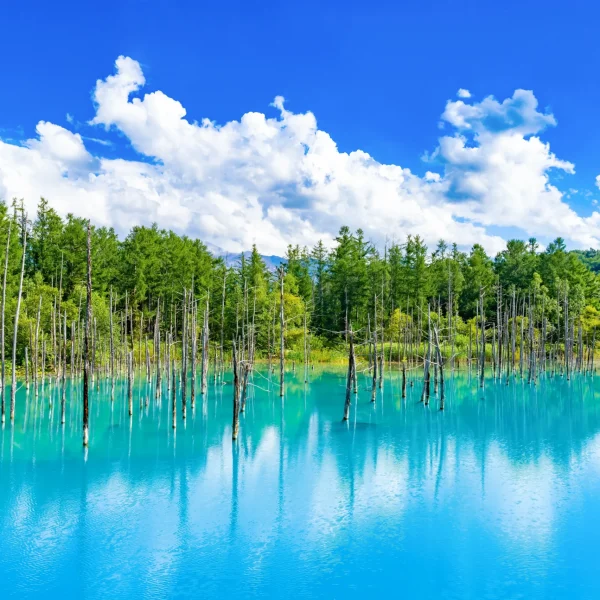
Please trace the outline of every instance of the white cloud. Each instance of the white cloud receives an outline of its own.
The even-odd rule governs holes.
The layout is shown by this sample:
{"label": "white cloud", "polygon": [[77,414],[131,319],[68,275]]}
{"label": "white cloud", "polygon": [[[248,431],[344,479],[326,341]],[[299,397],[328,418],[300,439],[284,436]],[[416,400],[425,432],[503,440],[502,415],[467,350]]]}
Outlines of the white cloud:
{"label": "white cloud", "polygon": [[460,88],[457,93],[457,96],[460,98],[470,98],[471,96],[471,94],[469,90],[462,88]]}
{"label": "white cloud", "polygon": [[264,254],[282,253],[288,243],[313,244],[322,237],[329,244],[342,224],[362,228],[375,242],[417,233],[433,244],[441,237],[467,246],[478,242],[493,252],[503,247],[503,239],[487,230],[492,225],[520,227],[526,235],[561,235],[574,244],[600,246],[600,214],[582,219],[564,201],[562,193],[548,181],[551,168],[572,174],[574,166],[555,157],[536,134],[557,123],[551,114],[539,112],[534,93],[517,89],[512,98],[499,102],[490,96],[479,103],[449,101],[441,118],[455,133],[441,137],[438,149],[428,155],[430,163],[437,163],[444,174],[428,171],[423,178],[401,166],[381,164],[363,150],[341,153],[328,133],[319,129],[313,113],[292,113],[279,95],[272,104],[280,113],[271,119],[260,113],[245,113],[240,120],[219,125],[205,118],[199,123],[186,119],[186,110],[180,103],[158,90],[136,97],[146,80],[139,63],[130,58],[118,57],[115,74],[97,81],[93,97],[97,112],[90,125],[119,130],[146,161],[117,160],[91,156],[80,135],[41,120],[36,137],[20,146],[0,141],[0,193],[25,198],[32,210],[42,194],[62,213],[73,212],[126,232],[133,224],[160,223],[235,253],[256,243]]}
{"label": "white cloud", "polygon": [[91,162],[92,158],[88,153],[79,134],[74,134],[62,127],[48,122],[40,121],[36,127],[37,139],[33,139],[25,141],[25,146],[38,151],[41,156],[55,162],[60,165],[64,171],[68,171],[70,167],[76,166]]}

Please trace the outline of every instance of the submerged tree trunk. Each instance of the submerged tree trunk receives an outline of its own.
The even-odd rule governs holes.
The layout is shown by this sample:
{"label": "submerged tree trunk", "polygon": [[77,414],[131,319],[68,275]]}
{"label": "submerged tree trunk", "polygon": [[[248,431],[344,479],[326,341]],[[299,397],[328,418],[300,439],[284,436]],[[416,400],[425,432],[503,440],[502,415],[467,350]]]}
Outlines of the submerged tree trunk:
{"label": "submerged tree trunk", "polygon": [[285,355],[284,336],[284,274],[283,266],[280,267],[280,395],[283,399],[285,390],[284,375],[285,360],[284,353]]}
{"label": "submerged tree trunk", "polygon": [[[172,391],[171,389],[172,395],[172,428],[175,429],[177,424],[176,415],[176,376],[175,359],[172,359]],[[168,399],[168,393],[167,396]]]}
{"label": "submerged tree trunk", "polygon": [[45,387],[46,369],[46,341],[42,334],[42,351],[41,374],[41,379],[42,395]]}
{"label": "submerged tree trunk", "polygon": [[5,423],[5,394],[6,390],[5,353],[5,317],[6,291],[8,264],[12,221],[9,220],[5,258],[3,281],[2,298],[1,312],[0,339],[1,369],[1,386],[0,390],[1,402],[1,422]]}
{"label": "submerged tree trunk", "polygon": [[64,315],[63,330],[64,331],[63,338],[64,349],[63,356],[62,380],[61,403],[61,424],[65,425],[66,415],[66,361],[67,363],[66,355],[67,339],[66,328],[67,316],[66,311]]}
{"label": "submerged tree trunk", "polygon": [[439,344],[439,339],[437,325],[434,329],[434,337],[436,349],[437,359],[436,359],[439,366],[440,380],[440,410],[444,410],[445,402],[445,387],[444,370],[444,366],[443,359]]}
{"label": "submerged tree trunk", "polygon": [[91,246],[91,226],[88,220],[87,233],[87,306],[85,322],[84,351],[84,367],[83,390],[83,445],[88,447],[89,439],[89,393],[90,371],[90,333],[92,321],[92,269]]}
{"label": "submerged tree trunk", "polygon": [[182,417],[185,421],[187,410],[187,370],[188,330],[187,292],[184,288],[183,301],[183,312],[182,335],[182,348],[181,383],[182,409]]}
{"label": "submerged tree trunk", "polygon": [[424,366],[424,379],[422,395],[421,399],[425,405],[429,405],[430,393],[430,379],[431,357],[431,351],[432,339],[431,330],[430,313],[428,319],[428,340]]}
{"label": "submerged tree trunk", "polygon": [[38,385],[38,369],[39,341],[40,323],[42,300],[42,296],[40,295],[37,313],[35,334],[34,343],[33,371],[34,390],[35,398],[37,399],[39,394]]}
{"label": "submerged tree trunk", "polygon": [[235,339],[233,342],[233,375],[234,379],[233,386],[233,411],[232,434],[232,439],[236,440],[238,436],[239,430],[240,397],[239,369],[238,364],[238,360]]}
{"label": "submerged tree trunk", "polygon": [[113,298],[112,285],[110,290],[109,313],[110,342],[110,375],[111,397],[111,401],[114,401],[115,379],[114,365],[115,361],[113,325]]}
{"label": "submerged tree trunk", "polygon": [[207,387],[209,356],[209,298],[207,297],[203,321],[202,350],[202,362],[201,385],[201,393],[206,395]]}
{"label": "submerged tree trunk", "polygon": [[156,383],[155,398],[160,401],[161,395],[161,373],[160,350],[160,298],[157,302],[157,308],[155,320],[155,326],[154,353],[156,365]]}
{"label": "submerged tree trunk", "polygon": [[224,370],[224,330],[225,308],[226,281],[227,275],[227,268],[224,272],[223,283],[222,295],[221,314],[221,321],[220,344],[220,362],[221,380],[223,380]]}
{"label": "submerged tree trunk", "polygon": [[354,374],[354,353],[353,334],[351,325],[350,324],[349,337],[349,355],[345,402],[344,413],[343,420],[348,420],[350,411],[352,387],[352,381]]}
{"label": "submerged tree trunk", "polygon": [[375,297],[374,311],[373,342],[374,359],[373,364],[373,374],[371,394],[371,402],[376,403],[377,372],[378,366],[378,350],[377,327],[377,316],[376,299]]}
{"label": "submerged tree trunk", "polygon": [[23,244],[20,281],[17,300],[17,305],[15,314],[13,338],[12,365],[11,395],[10,402],[10,420],[14,422],[15,410],[16,388],[16,361],[18,334],[18,326],[21,303],[26,253],[27,227],[26,215],[23,213],[22,225],[23,231],[22,236]]}
{"label": "submerged tree trunk", "polygon": [[24,350],[25,350],[25,388],[28,393],[29,391],[29,364],[28,347],[26,346]]}
{"label": "submerged tree trunk", "polygon": [[131,418],[133,411],[133,349],[127,355],[127,381],[128,413]]}
{"label": "submerged tree trunk", "polygon": [[248,381],[250,369],[250,365],[251,364],[247,363],[243,365],[243,375],[241,395],[240,412],[245,412],[245,410],[247,395]]}
{"label": "submerged tree trunk", "polygon": [[481,310],[480,308],[481,322],[481,353],[480,376],[480,387],[483,388],[485,381],[484,377],[485,375],[485,360],[486,356],[485,347],[485,323],[484,300],[484,295],[482,290],[480,293]]}
{"label": "submerged tree trunk", "polygon": [[195,408],[196,386],[196,374],[197,352],[197,305],[192,291],[191,322],[191,388],[190,393],[192,412]]}

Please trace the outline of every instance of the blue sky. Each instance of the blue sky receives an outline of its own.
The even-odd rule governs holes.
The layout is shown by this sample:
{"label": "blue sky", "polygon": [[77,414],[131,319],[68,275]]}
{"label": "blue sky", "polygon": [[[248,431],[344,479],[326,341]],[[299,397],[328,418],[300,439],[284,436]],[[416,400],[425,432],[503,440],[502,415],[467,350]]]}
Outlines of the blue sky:
{"label": "blue sky", "polygon": [[[313,113],[319,130],[327,133],[342,154],[361,149],[379,163],[397,165],[422,178],[428,170],[443,174],[450,161],[426,163],[423,154],[435,155],[441,135],[465,135],[453,120],[439,127],[448,100],[456,101],[459,88],[469,90],[473,104],[492,94],[500,103],[520,88],[533,91],[541,114],[552,114],[557,124],[534,132],[558,159],[574,164],[575,173],[553,168],[542,171],[562,194],[560,200],[583,218],[591,216],[598,193],[594,178],[600,173],[600,162],[595,151],[600,142],[600,127],[597,122],[600,88],[593,83],[600,50],[595,38],[598,9],[590,2],[404,2],[274,3],[234,2],[202,3],[149,0],[104,1],[100,7],[89,3],[57,1],[53,3],[26,1],[4,4],[0,11],[2,30],[0,37],[0,138],[9,144],[32,146],[38,122],[43,120],[80,135],[90,156],[163,164],[166,158],[148,148],[118,119],[88,125],[97,114],[93,99],[96,81],[115,73],[115,60],[121,55],[139,62],[145,82],[129,99],[159,90],[185,107],[190,122],[207,118],[219,124],[240,120],[243,114],[256,111],[277,120],[281,112],[270,105],[277,94],[285,97],[285,109],[296,114]],[[310,243],[316,238],[334,234],[345,208],[312,218],[315,198],[301,205],[306,194],[293,186],[281,185],[262,192],[258,200],[263,213],[276,204],[271,197],[290,194],[278,204],[289,210],[304,207],[293,215],[314,228],[294,241]],[[456,222],[471,221],[488,235],[553,238],[554,229],[545,237],[543,221],[528,231],[520,230],[523,218],[494,224],[495,216],[479,217],[480,208],[450,215]],[[209,189],[187,188],[183,193],[180,181],[176,191],[186,197],[182,206],[193,211],[165,223],[223,246],[224,234],[212,235],[209,224],[184,225],[203,209]],[[575,233],[564,235],[576,246],[595,245],[596,222],[573,225]],[[107,210],[93,213],[93,195],[81,210],[108,224]],[[288,217],[280,215],[259,232],[269,237]],[[420,231],[418,222],[400,222],[398,235]],[[239,237],[230,248],[246,246],[253,241],[248,235]],[[63,176],[81,178],[81,173],[63,166]],[[281,240],[264,246],[267,252],[280,250]],[[146,211],[124,211],[134,222]],[[436,232],[425,226],[422,233],[433,240]],[[11,182],[4,178],[5,193],[14,193]],[[449,227],[439,231],[462,236],[462,232]],[[483,237],[480,241],[494,249],[498,243]],[[478,240],[476,235],[467,234],[467,243]],[[467,138],[466,147],[479,143]],[[88,169],[98,174],[98,164]]]}

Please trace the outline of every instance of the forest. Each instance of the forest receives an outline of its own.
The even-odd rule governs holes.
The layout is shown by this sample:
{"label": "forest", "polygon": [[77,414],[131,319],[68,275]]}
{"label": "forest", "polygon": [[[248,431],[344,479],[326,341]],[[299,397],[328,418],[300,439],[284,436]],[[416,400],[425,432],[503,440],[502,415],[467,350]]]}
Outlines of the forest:
{"label": "forest", "polygon": [[[485,344],[506,328],[501,307],[508,306],[509,317],[535,328],[533,335],[558,343],[578,335],[589,342],[600,320],[600,284],[594,268],[596,251],[568,251],[562,238],[557,238],[541,252],[535,239],[508,241],[506,249],[491,258],[479,244],[464,252],[443,240],[430,250],[419,236],[406,235],[402,241],[378,248],[359,231],[341,227],[332,249],[319,242],[313,249],[289,246],[280,270],[268,270],[256,247],[229,266],[222,257],[213,257],[201,241],[153,227],[134,226],[123,240],[110,228],[91,226],[92,296],[93,330],[97,366],[108,363],[110,327],[115,327],[114,342],[122,366],[126,351],[132,349],[134,363],[142,365],[146,351],[167,331],[173,341],[184,338],[185,298],[202,314],[197,322],[207,334],[206,350],[216,365],[231,353],[233,340],[251,336],[253,358],[272,359],[284,346],[287,359],[313,361],[342,360],[347,354],[347,335],[350,325],[364,343],[360,348],[366,352],[376,334],[392,360],[407,356],[394,341],[402,337],[406,348],[406,330],[411,328],[411,343],[426,341],[425,319],[439,323],[445,353],[459,357],[472,354],[471,346],[477,342],[477,325],[483,323]],[[60,369],[62,351],[76,367],[81,360],[85,305],[87,220],[70,214],[63,219],[43,197],[34,216],[26,215],[22,202],[0,203],[0,250],[4,267],[2,315],[3,351],[10,372],[13,343],[17,369],[52,372]],[[562,324],[568,313],[567,330]]]}

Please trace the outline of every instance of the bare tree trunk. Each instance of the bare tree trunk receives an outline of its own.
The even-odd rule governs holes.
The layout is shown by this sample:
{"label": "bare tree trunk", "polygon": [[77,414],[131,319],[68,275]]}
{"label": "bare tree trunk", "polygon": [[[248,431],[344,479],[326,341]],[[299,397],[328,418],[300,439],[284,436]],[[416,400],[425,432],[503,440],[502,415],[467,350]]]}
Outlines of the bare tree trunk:
{"label": "bare tree trunk", "polygon": [[71,360],[70,362],[71,366],[71,379],[73,382],[75,373],[75,321],[73,321],[71,327]]}
{"label": "bare tree trunk", "polygon": [[171,389],[172,395],[172,428],[175,429],[177,424],[176,417],[176,375],[175,360],[173,357],[172,362],[172,391]]}
{"label": "bare tree trunk", "polygon": [[376,299],[375,297],[374,310],[373,342],[374,359],[373,362],[373,374],[371,394],[371,402],[375,404],[376,398],[377,379],[378,359],[378,351],[377,328],[377,312]]}
{"label": "bare tree trunk", "polygon": [[431,355],[432,336],[431,331],[431,326],[430,307],[428,307],[428,339],[427,348],[425,356],[424,369],[424,378],[422,395],[421,399],[425,405],[429,405],[430,391],[430,377]]}
{"label": "bare tree trunk", "polygon": [[[56,314],[58,318],[58,338],[60,338],[61,332],[61,326],[60,322],[61,316],[62,290],[63,271],[64,261],[64,252],[61,251],[61,262],[60,275],[59,288],[57,310]],[[57,371],[57,375],[60,375],[60,371],[62,367],[63,362],[61,356],[63,345],[60,339],[57,339],[58,363]]]}
{"label": "bare tree trunk", "polygon": [[5,423],[5,395],[6,389],[5,366],[5,317],[6,291],[8,264],[12,221],[9,220],[9,225],[8,229],[3,280],[2,296],[1,317],[0,345],[1,361],[1,386],[0,390],[1,402],[1,422]]}
{"label": "bare tree trunk", "polygon": [[66,407],[66,373],[67,369],[66,366],[67,360],[66,356],[67,354],[66,350],[67,346],[67,336],[66,331],[67,327],[66,323],[67,319],[67,315],[65,311],[64,318],[63,326],[64,332],[63,338],[64,348],[63,357],[62,380],[61,403],[61,424],[65,425]]}
{"label": "bare tree trunk", "polygon": [[88,447],[89,439],[89,393],[90,371],[90,333],[92,322],[92,269],[91,246],[91,225],[88,220],[87,233],[87,306],[85,324],[84,351],[84,367],[83,390],[83,445]]}
{"label": "bare tree trunk", "polygon": [[202,361],[201,384],[201,393],[206,395],[207,388],[209,357],[209,299],[207,295],[203,321],[202,350]]}
{"label": "bare tree trunk", "polygon": [[195,407],[196,387],[196,374],[197,352],[197,303],[193,295],[192,297],[191,318],[191,337],[192,335],[191,344],[191,406],[193,411]]}
{"label": "bare tree trunk", "polygon": [[348,372],[347,377],[346,392],[344,412],[343,420],[347,421],[349,417],[351,402],[352,385],[352,381],[354,374],[354,350],[352,326],[350,324],[349,337],[349,351]]}
{"label": "bare tree trunk", "polygon": [[33,374],[34,388],[35,398],[37,399],[39,395],[38,382],[38,373],[39,365],[38,361],[39,351],[39,340],[40,320],[41,314],[42,296],[40,295],[37,313],[34,346],[33,369]]}
{"label": "bare tree trunk", "polygon": [[221,381],[223,380],[224,372],[224,329],[225,307],[226,282],[227,274],[227,269],[225,268],[223,280],[222,300],[221,309],[221,325],[220,340],[220,361]]}
{"label": "bare tree trunk", "polygon": [[594,326],[592,342],[591,357],[591,373],[593,376],[594,370],[594,361],[595,353],[596,341],[595,343],[596,331]]}
{"label": "bare tree trunk", "polygon": [[182,335],[182,358],[181,381],[182,411],[182,418],[186,420],[187,404],[187,365],[188,335],[187,293],[187,292],[184,288],[183,301],[183,312]]}
{"label": "bare tree trunk", "polygon": [[480,387],[483,388],[485,381],[484,377],[485,375],[485,359],[486,355],[485,348],[485,322],[484,299],[484,295],[482,290],[480,293],[481,310],[480,308],[481,322],[481,353],[480,376]]}
{"label": "bare tree trunk", "polygon": [[285,358],[284,356],[285,352],[284,339],[284,270],[282,265],[280,268],[280,393],[280,397],[284,398],[284,388],[285,390],[284,375]]}
{"label": "bare tree trunk", "polygon": [[148,385],[151,381],[151,375],[150,358],[150,354],[148,344],[148,339],[146,335],[145,339],[146,361],[146,377]]}
{"label": "bare tree trunk", "polygon": [[97,365],[96,359],[97,341],[97,320],[94,316],[92,325],[93,329],[92,330],[92,351],[91,370],[92,382],[96,381],[95,380],[95,376]]}
{"label": "bare tree trunk", "polygon": [[496,349],[496,326],[497,325],[493,324],[492,335],[491,352],[492,366],[493,378],[495,382],[497,375]]}
{"label": "bare tree trunk", "polygon": [[250,365],[251,364],[247,363],[242,366],[243,371],[243,375],[241,395],[241,401],[240,412],[245,412],[245,410],[247,395],[248,381],[250,370]]}
{"label": "bare tree trunk", "polygon": [[520,378],[523,379],[524,357],[524,326],[525,310],[525,306],[523,302],[523,313],[521,317],[521,321],[520,344],[519,367]]}
{"label": "bare tree trunk", "polygon": [[384,298],[383,281],[382,284],[382,296],[381,303],[382,301],[381,326],[381,353],[380,357],[379,380],[379,388],[382,389],[383,385],[383,379],[385,363],[385,336],[384,321],[385,317],[384,302]]}
{"label": "bare tree trunk", "polygon": [[42,395],[44,392],[45,387],[46,365],[46,341],[42,334],[42,352],[41,375],[41,379]]}
{"label": "bare tree trunk", "polygon": [[468,357],[469,378],[469,382],[471,377],[472,363],[472,327],[470,323],[469,324],[469,336]]}
{"label": "bare tree trunk", "polygon": [[234,379],[233,392],[234,392],[233,399],[233,411],[232,434],[232,439],[236,440],[238,436],[239,430],[240,395],[239,371],[236,347],[236,343],[234,339],[233,344],[233,375]]}
{"label": "bare tree trunk", "polygon": [[161,375],[160,352],[160,298],[157,302],[157,309],[155,321],[155,328],[154,351],[156,367],[156,382],[155,399],[160,400],[162,391],[161,388]]}
{"label": "bare tree trunk", "polygon": [[16,391],[16,361],[18,334],[18,327],[20,310],[21,306],[24,272],[26,253],[27,227],[26,215],[23,211],[22,226],[23,231],[22,234],[23,245],[20,281],[17,300],[17,305],[15,315],[13,340],[12,361],[12,374],[11,387],[10,410],[10,420],[14,422]]}
{"label": "bare tree trunk", "polygon": [[138,359],[138,363],[140,371],[140,377],[142,373],[143,357],[142,351],[143,343],[143,320],[144,322],[143,312],[140,312],[140,319],[139,338]]}
{"label": "bare tree trunk", "polygon": [[434,337],[436,349],[437,359],[437,363],[439,364],[440,382],[440,410],[444,410],[445,402],[445,389],[444,368],[444,364],[442,355],[439,344],[439,339],[437,325],[434,329]]}
{"label": "bare tree trunk", "polygon": [[128,413],[131,417],[133,413],[133,349],[127,355],[127,362],[128,374],[127,378],[128,384],[128,389],[127,393],[128,399]]}
{"label": "bare tree trunk", "polygon": [[111,285],[110,294],[109,321],[110,335],[110,368],[111,390],[111,401],[114,401],[115,379],[114,365],[115,359],[114,344],[113,321],[113,294],[112,287]]}
{"label": "bare tree trunk", "polygon": [[[274,336],[274,327],[271,326],[271,321],[270,317],[267,326],[267,342],[268,364],[268,375],[269,391],[270,389],[271,379],[271,375],[273,370],[272,363],[272,331]],[[273,322],[275,310],[273,307]],[[269,307],[269,313],[272,311]]]}
{"label": "bare tree trunk", "polygon": [[26,345],[25,350],[25,388],[28,393],[29,391],[29,363],[28,348]]}
{"label": "bare tree trunk", "polygon": [[57,343],[56,322],[57,310],[56,299],[55,295],[52,311],[52,341],[53,359],[53,363],[54,373],[56,377],[58,376],[57,353]]}
{"label": "bare tree trunk", "polygon": [[307,339],[307,320],[306,307],[305,305],[303,324],[303,339],[304,361],[304,383],[308,383],[308,362]]}

